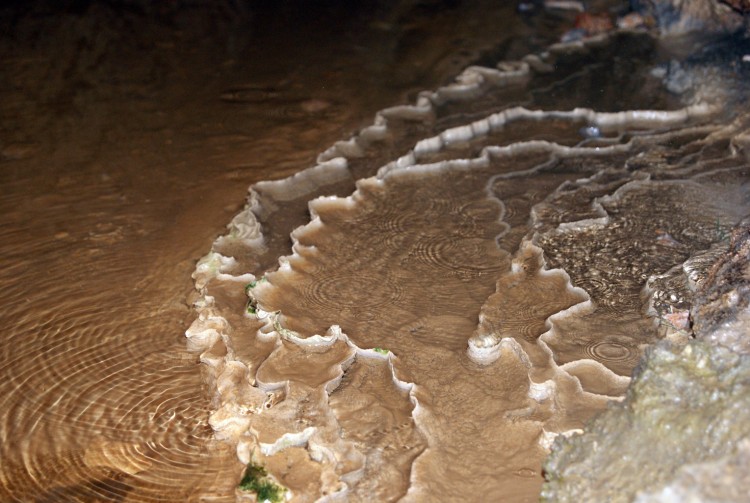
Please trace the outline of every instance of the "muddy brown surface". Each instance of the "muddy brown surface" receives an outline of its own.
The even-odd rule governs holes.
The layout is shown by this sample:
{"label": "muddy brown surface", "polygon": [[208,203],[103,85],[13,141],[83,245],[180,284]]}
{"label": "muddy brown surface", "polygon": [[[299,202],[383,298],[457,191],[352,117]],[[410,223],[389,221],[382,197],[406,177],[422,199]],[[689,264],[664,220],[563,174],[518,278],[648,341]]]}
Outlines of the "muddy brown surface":
{"label": "muddy brown surface", "polygon": [[0,258],[0,280],[7,297],[0,310],[4,323],[0,356],[0,438],[2,442],[1,499],[20,501],[232,501],[240,468],[230,447],[214,440],[207,420],[211,407],[195,355],[186,352],[183,333],[193,317],[186,303],[194,264],[242,204],[248,186],[256,181],[283,177],[311,165],[319,152],[369,121],[375,111],[449,79],[471,61],[494,51],[524,51],[528,43],[510,42],[509,34],[527,31],[510,12],[484,1],[452,7],[435,3],[349,6],[345,1],[312,7],[303,2],[242,4],[238,2],[147,4],[143,2],[17,2],[0,10],[3,35],[0,44]]}

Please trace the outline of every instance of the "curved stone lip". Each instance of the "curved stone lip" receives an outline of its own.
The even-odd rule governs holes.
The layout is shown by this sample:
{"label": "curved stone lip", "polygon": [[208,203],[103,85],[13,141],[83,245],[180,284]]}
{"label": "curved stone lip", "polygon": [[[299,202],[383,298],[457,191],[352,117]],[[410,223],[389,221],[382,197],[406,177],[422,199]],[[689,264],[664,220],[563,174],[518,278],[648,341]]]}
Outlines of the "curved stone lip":
{"label": "curved stone lip", "polygon": [[[496,69],[471,67],[458,76],[455,83],[432,92],[420,93],[416,104],[389,108],[378,113],[372,124],[347,141],[338,142],[318,156],[318,165],[281,180],[261,182],[250,188],[247,206],[228,224],[229,232],[215,241],[217,249],[225,240],[236,239],[248,250],[260,250],[264,245],[263,229],[257,217],[265,210],[259,201],[257,189],[283,202],[305,196],[312,188],[350,178],[348,160],[362,156],[368,145],[385,137],[389,132],[389,120],[428,121],[434,117],[436,106],[452,101],[468,100],[481,94],[486,87],[520,86],[526,83],[533,72],[553,71],[545,60],[557,51],[582,50],[607,40],[608,34],[584,41],[552,46],[546,54],[532,55],[519,62],[501,65]],[[428,172],[469,170],[487,165],[490,159],[540,150],[559,158],[578,156],[603,156],[627,151],[639,141],[636,135],[626,143],[594,148],[583,146],[570,147],[545,141],[518,142],[504,147],[486,146],[476,158],[421,164],[420,159],[439,152],[451,143],[475,140],[520,121],[553,119],[584,122],[605,132],[626,129],[666,129],[709,118],[718,112],[717,106],[699,103],[676,110],[635,110],[604,114],[584,107],[571,110],[532,110],[522,107],[513,107],[466,125],[450,128],[433,137],[421,140],[405,155],[381,167],[375,176],[365,179],[373,183],[383,183],[391,178],[422,171]],[[218,314],[206,287],[212,280],[251,283],[259,279],[250,273],[233,274],[236,261],[213,250],[199,262],[193,275],[200,298],[194,305],[199,317],[186,332],[191,350],[201,352],[201,359],[217,381],[230,369],[249,374],[249,369],[234,354],[230,322]],[[256,301],[253,317],[263,324],[257,335],[265,340],[286,341],[305,348],[322,351],[341,340],[353,350],[353,356],[344,365],[358,357],[387,360],[393,382],[400,388],[408,391],[413,406],[412,417],[416,423],[421,406],[414,393],[415,384],[399,378],[398,357],[386,348],[359,348],[334,324],[325,333],[304,337],[284,326],[282,313],[265,311]],[[217,390],[217,401],[223,404],[221,422],[216,411],[212,417],[218,435],[237,443],[239,458],[248,462],[248,415],[251,411],[227,390]],[[481,365],[491,365],[506,351],[527,362],[528,357],[518,342],[511,338],[490,337],[469,339],[466,350],[470,359]],[[301,432],[287,432],[272,443],[258,444],[262,452],[276,452],[289,446],[308,445],[311,455],[322,458],[334,455],[315,441],[315,429],[306,429]],[[309,204],[311,220],[292,233],[292,254],[279,258],[279,270],[286,269],[301,247],[298,237],[304,230],[321,224],[314,201]],[[285,383],[253,382],[252,386],[262,394],[262,405],[273,399],[272,394],[287,388]],[[529,398],[545,402],[554,391],[552,384],[530,382]],[[220,340],[227,346],[226,356],[218,357],[209,352]],[[342,204],[355,205],[358,189],[347,198],[334,198]],[[339,385],[343,368],[340,375],[327,383],[325,389],[329,394]],[[558,366],[557,370],[567,373],[575,367],[573,362]],[[588,299],[568,310],[586,309],[591,306]],[[251,303],[255,297],[253,290],[265,286],[257,285],[246,290]],[[612,378],[622,385],[625,378],[613,374]],[[542,333],[540,344],[551,352]],[[607,368],[591,359],[591,364]]]}

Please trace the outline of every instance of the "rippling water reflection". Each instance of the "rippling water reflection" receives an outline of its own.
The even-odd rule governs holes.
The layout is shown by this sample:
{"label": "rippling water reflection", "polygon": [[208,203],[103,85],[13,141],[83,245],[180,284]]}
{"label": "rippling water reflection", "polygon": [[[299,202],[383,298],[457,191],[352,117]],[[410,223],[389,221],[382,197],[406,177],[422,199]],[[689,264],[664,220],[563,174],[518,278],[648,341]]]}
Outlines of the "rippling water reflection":
{"label": "rippling water reflection", "polygon": [[[303,5],[245,7],[236,2],[149,5],[144,11],[114,8],[112,2],[79,5],[16,5],[0,10],[3,25],[0,115],[0,264],[0,281],[6,295],[0,311],[5,322],[0,349],[0,459],[0,499],[22,501],[232,501],[240,467],[232,447],[215,440],[207,421],[212,407],[195,356],[186,352],[182,334],[191,316],[185,301],[194,262],[241,204],[247,186],[255,181],[286,176],[309,165],[319,150],[341,138],[380,108],[400,101],[405,93],[435,86],[499,41],[485,26],[505,26],[508,13],[486,5],[479,28],[471,11],[412,10],[408,2],[370,10],[337,4],[315,10]],[[395,436],[407,440],[414,431],[402,428],[410,403],[403,400],[381,410],[386,425],[343,424],[351,436],[388,445]],[[349,382],[382,380],[383,366],[361,366]],[[359,390],[342,385],[340,408],[351,408]],[[445,37],[441,29],[450,18],[454,36]],[[400,468],[393,473],[405,485]],[[412,442],[418,454],[421,440]]]}
{"label": "rippling water reflection", "polygon": [[[0,354],[0,499],[22,501],[233,501],[244,462],[260,461],[302,500],[346,490],[350,500],[458,498],[479,490],[487,500],[535,500],[541,483],[539,465],[551,437],[576,427],[624,390],[630,370],[646,345],[661,335],[652,317],[680,308],[680,262],[716,241],[746,207],[747,166],[740,133],[702,107],[686,109],[651,71],[659,62],[653,39],[632,33],[518,62],[564,29],[560,17],[545,14],[522,25],[510,10],[483,1],[469,11],[436,3],[403,1],[384,7],[332,3],[317,10],[300,4],[242,6],[238,1],[119,10],[104,4],[0,10],[5,35],[0,53],[6,79],[0,82],[0,247],[4,329]],[[474,68],[456,85],[418,99],[418,106],[389,108],[351,141],[339,141],[368,123],[374,112],[447,82],[471,61],[506,59],[498,71]],[[198,265],[196,296],[188,280],[196,261],[237,211],[250,183],[254,196],[209,256]],[[279,311],[261,319],[247,315],[246,284],[265,275],[267,280],[250,290],[257,310]],[[639,108],[678,110],[674,113],[598,114]],[[189,329],[188,353],[182,334],[194,317],[186,298],[202,315]],[[327,146],[316,169],[303,172]],[[646,283],[658,294],[648,306]],[[300,173],[284,182],[260,182]]]}

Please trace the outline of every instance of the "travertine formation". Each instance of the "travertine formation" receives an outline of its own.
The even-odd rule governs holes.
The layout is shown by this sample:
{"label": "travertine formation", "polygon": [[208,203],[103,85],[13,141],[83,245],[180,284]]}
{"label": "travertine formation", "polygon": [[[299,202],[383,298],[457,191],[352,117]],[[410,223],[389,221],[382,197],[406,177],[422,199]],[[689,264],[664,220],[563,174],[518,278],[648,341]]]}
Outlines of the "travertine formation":
{"label": "travertine formation", "polygon": [[[705,258],[721,249],[728,232],[747,212],[748,163],[742,152],[743,119],[727,117],[717,102],[691,92],[676,100],[661,83],[667,61],[653,60],[655,41],[647,34],[623,32],[550,48],[547,52],[490,68],[470,67],[450,86],[421,94],[415,105],[385,109],[353,139],[335,144],[320,156],[318,165],[287,179],[253,185],[246,207],[195,270],[198,318],[187,332],[190,348],[200,352],[216,402],[210,422],[218,437],[236,444],[240,461],[280,485],[294,501],[340,498],[351,501],[481,500],[502,501],[536,497],[542,485],[541,464],[556,436],[574,436],[594,414],[623,399],[631,373],[647,347],[666,337],[677,340],[690,331],[691,284],[706,281]],[[658,348],[651,354],[666,355],[667,374],[645,363],[625,403],[652,388],[671,396],[658,377],[696,372],[688,361],[706,362],[726,389],[716,403],[743,403],[733,393],[743,381],[741,366],[724,375],[727,366],[702,344],[683,349]],[[562,498],[565,481],[562,453],[547,465],[548,477],[563,481],[545,488],[548,498]],[[647,109],[632,89],[652,88]],[[253,499],[260,494],[238,488],[238,497]],[[603,470],[582,466],[583,479]],[[694,433],[714,422],[689,424]],[[721,439],[729,439],[736,428],[727,428]],[[668,421],[648,418],[669,430]]]}

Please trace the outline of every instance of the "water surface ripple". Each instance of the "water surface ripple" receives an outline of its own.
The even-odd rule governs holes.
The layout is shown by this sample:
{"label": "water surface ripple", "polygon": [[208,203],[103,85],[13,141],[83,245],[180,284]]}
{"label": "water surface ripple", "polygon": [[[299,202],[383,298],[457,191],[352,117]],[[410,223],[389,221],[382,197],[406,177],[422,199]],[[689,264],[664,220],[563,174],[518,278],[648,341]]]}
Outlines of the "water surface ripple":
{"label": "water surface ripple", "polygon": [[[695,96],[676,100],[657,79],[653,37],[644,33],[618,32],[579,43],[555,45],[545,52],[491,68],[469,67],[452,84],[420,94],[415,104],[381,110],[372,125],[321,153],[316,166],[287,179],[253,185],[245,208],[195,269],[198,318],[185,334],[209,370],[216,406],[209,422],[219,438],[235,443],[241,463],[264,466],[296,502],[335,496],[351,500],[458,501],[473,493],[492,501],[534,501],[542,483],[541,462],[555,437],[577,432],[593,414],[622,397],[632,371],[646,347],[663,337],[682,336],[686,328],[670,324],[682,301],[678,291],[653,293],[676,283],[658,279],[725,239],[723,232],[747,214],[749,169],[742,147],[731,139],[747,134],[747,116],[727,116],[718,102]],[[645,82],[652,90],[649,109],[627,89]],[[583,99],[580,91],[593,89],[617,100]],[[377,386],[360,376],[376,368],[384,375]],[[600,81],[601,65],[623,80]],[[626,58],[606,59],[622,46],[633,52]],[[356,432],[383,424],[368,437]],[[402,435],[392,429],[397,416]],[[596,142],[586,131],[598,130]]]}
{"label": "water surface ripple", "polygon": [[[218,405],[208,392],[197,355],[187,352],[182,334],[193,318],[187,300],[194,263],[241,205],[247,186],[264,179],[282,178],[309,166],[320,149],[347,135],[378,110],[422,88],[434,87],[498,44],[498,36],[488,26],[519,34],[504,10],[484,1],[476,5],[484,13],[479,27],[468,9],[451,13],[415,8],[411,1],[374,6],[245,3],[224,0],[188,2],[13,2],[0,8],[0,172],[0,280],[5,296],[0,312],[4,321],[0,357],[0,501],[233,501],[241,471],[233,446],[216,439],[208,418]],[[411,402],[404,400],[382,410],[383,428],[341,422],[350,436],[386,445],[393,438],[413,439],[415,456],[424,444],[406,424]],[[361,392],[345,383],[371,383],[360,403],[370,399],[388,368],[365,364],[340,387],[346,409]],[[264,360],[272,348],[262,342],[236,346],[237,355]],[[338,294],[325,283],[310,290],[322,303]],[[271,239],[268,253],[257,260],[275,263]],[[446,38],[442,29],[449,18],[455,34]],[[392,461],[403,486],[401,458]],[[287,247],[289,228],[278,241]],[[357,306],[362,317],[372,306]],[[391,294],[397,296],[400,286],[393,282]]]}

